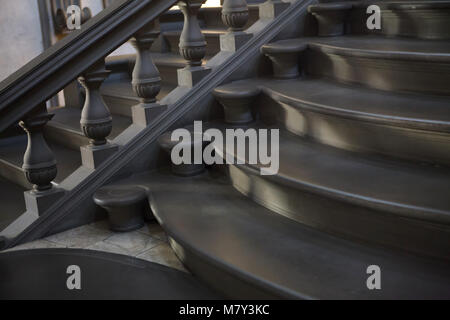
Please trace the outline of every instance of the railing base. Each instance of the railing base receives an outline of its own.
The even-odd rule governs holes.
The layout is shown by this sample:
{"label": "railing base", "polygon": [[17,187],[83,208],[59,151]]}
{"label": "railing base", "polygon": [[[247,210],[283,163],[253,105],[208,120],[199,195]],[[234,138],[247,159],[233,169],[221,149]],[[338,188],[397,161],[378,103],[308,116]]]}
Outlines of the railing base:
{"label": "railing base", "polygon": [[182,69],[177,70],[178,74],[178,82],[179,86],[192,87],[193,87],[198,83],[207,75],[211,72],[212,68],[202,66],[198,66],[194,67],[189,66]]}
{"label": "railing base", "polygon": [[220,46],[222,51],[228,51],[235,52],[239,50],[247,41],[251,39],[253,35],[249,33],[243,32],[231,32],[233,33],[228,33],[220,36]]}
{"label": "railing base", "polygon": [[82,161],[82,165],[90,169],[95,169],[99,167],[102,163],[118,150],[118,145],[107,143],[108,144],[98,146],[94,146],[90,145],[80,147]]}
{"label": "railing base", "polygon": [[37,193],[33,191],[28,191],[24,193],[25,202],[26,206],[26,210],[31,213],[35,213],[37,217],[40,216],[52,205],[65,194],[65,190],[58,188],[54,187],[47,192]]}
{"label": "railing base", "polygon": [[155,118],[166,110],[167,110],[167,105],[162,105],[158,103],[141,103],[132,107],[132,118],[134,124],[144,126],[148,126]]}

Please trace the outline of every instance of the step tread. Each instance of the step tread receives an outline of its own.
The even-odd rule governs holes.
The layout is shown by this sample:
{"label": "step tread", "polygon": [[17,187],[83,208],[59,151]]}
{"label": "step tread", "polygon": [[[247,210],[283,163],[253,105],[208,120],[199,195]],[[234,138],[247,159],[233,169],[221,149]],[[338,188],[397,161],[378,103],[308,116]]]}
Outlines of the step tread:
{"label": "step tread", "polygon": [[[75,171],[79,167],[81,166],[81,156],[79,151],[76,151],[56,143],[52,143],[51,141],[47,141],[47,143],[53,152],[57,162],[58,173],[55,182],[59,183]],[[4,144],[0,146],[0,158],[4,165],[13,166],[19,170],[22,170],[23,158],[27,145],[27,141],[24,136],[22,139],[15,139],[13,143],[9,144]]]}
{"label": "step tread", "polygon": [[318,112],[363,120],[427,130],[446,132],[450,132],[450,101],[447,97],[429,95],[407,94],[383,91],[355,85],[342,84],[324,79],[307,78],[303,79],[284,81],[269,79],[259,79],[244,81],[249,85],[253,84],[262,87],[263,91],[278,101],[302,108],[311,109]]}
{"label": "step tread", "polygon": [[[140,99],[133,90],[130,79],[124,79],[112,82],[106,82],[102,85],[101,90],[102,95],[119,98],[134,100],[138,103]],[[157,97],[158,102],[159,101],[169,94],[175,87],[174,85],[163,83],[161,86],[161,90]]]}
{"label": "step tread", "polygon": [[[442,0],[433,1],[433,0],[427,1],[376,1],[372,3],[378,5],[381,9],[394,10],[417,10],[438,9],[445,9],[450,8],[450,1]],[[367,4],[363,2],[357,2],[353,4],[356,7],[367,8]]]}
{"label": "step tread", "polygon": [[308,43],[309,47],[329,53],[333,53],[372,58],[378,58],[408,60],[449,63],[450,61],[450,43],[445,40],[426,40],[402,38],[388,38],[377,36],[364,35],[364,36],[349,35],[340,37],[302,38],[282,40],[276,42],[277,46],[281,46],[285,45],[288,48],[292,47],[293,43]]}
{"label": "step tread", "polygon": [[[267,289],[276,296],[300,298],[337,298],[341,299],[358,298],[383,298],[442,297],[450,295],[450,287],[449,268],[442,262],[420,258],[403,253],[352,243],[314,230],[280,216],[260,206],[237,192],[225,181],[212,176],[208,173],[195,177],[188,178],[178,177],[164,171],[139,176],[128,182],[147,186],[150,190],[152,207],[159,221],[171,237],[184,248],[191,250],[202,256],[215,268],[221,269],[245,282]],[[383,274],[383,290],[366,290],[366,268],[374,263],[380,266]]]}
{"label": "step tread", "polygon": [[[186,66],[186,61],[178,54],[170,52],[159,53],[157,52],[152,52],[151,55],[152,59],[156,66],[160,65],[177,67],[178,68],[182,68]],[[111,56],[106,58],[106,62],[107,68],[113,71],[118,70],[128,70],[128,68],[132,69],[135,63],[136,55],[134,54],[128,54],[124,55]]]}
{"label": "step tread", "polygon": [[[228,32],[226,28],[206,28],[201,30],[203,34],[205,37],[212,36],[219,36]],[[165,31],[162,33],[166,36],[177,36],[181,35],[182,31],[183,30],[174,30],[170,31]]]}
{"label": "step tread", "polygon": [[[77,135],[84,136],[81,130],[80,125],[81,109],[73,108],[57,108],[50,111],[55,114],[54,118],[46,125],[63,130],[68,131],[72,133]],[[130,117],[115,114],[112,115],[113,121],[113,126],[112,131],[108,139],[113,139],[116,137],[132,124],[132,121]]]}
{"label": "step tread", "polygon": [[0,178],[0,202],[2,206],[0,217],[0,231],[4,230],[8,226],[26,210],[25,207],[24,196],[23,194],[26,190],[22,187],[1,177]]}
{"label": "step tread", "polygon": [[[446,168],[439,168],[388,161],[384,159],[370,158],[316,143],[299,137],[280,129],[280,163],[279,172],[275,175],[264,176],[266,178],[304,190],[316,193],[339,200],[348,202],[413,218],[445,224],[450,224],[450,199],[447,194],[450,189],[450,171]],[[249,164],[245,158],[246,165],[237,165],[259,175],[261,164]]]}

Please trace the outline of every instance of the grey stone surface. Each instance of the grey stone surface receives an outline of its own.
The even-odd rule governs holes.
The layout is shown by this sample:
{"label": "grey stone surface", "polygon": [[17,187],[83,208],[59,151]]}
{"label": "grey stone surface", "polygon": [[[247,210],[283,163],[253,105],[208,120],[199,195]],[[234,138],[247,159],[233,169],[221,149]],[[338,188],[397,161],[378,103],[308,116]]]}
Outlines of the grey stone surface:
{"label": "grey stone surface", "polygon": [[26,209],[28,211],[36,213],[37,215],[41,215],[53,204],[61,198],[65,194],[65,190],[55,187],[47,192],[43,193],[36,193],[32,191],[28,191],[24,193]]}
{"label": "grey stone surface", "polygon": [[97,146],[89,145],[80,147],[81,153],[82,162],[83,166],[91,169],[95,169],[99,167],[103,162],[118,150],[119,146],[114,144],[106,143],[108,144]]}
{"label": "grey stone surface", "polygon": [[187,67],[182,69],[178,69],[178,82],[179,86],[184,86],[189,88],[193,87],[203,79],[204,77],[210,73],[212,69],[208,67],[200,66],[196,66],[194,67]]}
{"label": "grey stone surface", "polygon": [[155,222],[146,224],[141,230],[125,233],[114,233],[109,230],[109,224],[105,219],[94,223],[47,237],[47,238],[20,245],[5,251],[12,251],[33,249],[56,248],[72,248],[93,250],[119,254],[130,256],[157,263],[173,268],[187,272],[168,244],[168,239],[163,229]]}
{"label": "grey stone surface", "polygon": [[228,51],[235,52],[241,48],[253,35],[245,32],[231,32],[233,33],[228,33],[220,36],[220,46],[222,51]]}

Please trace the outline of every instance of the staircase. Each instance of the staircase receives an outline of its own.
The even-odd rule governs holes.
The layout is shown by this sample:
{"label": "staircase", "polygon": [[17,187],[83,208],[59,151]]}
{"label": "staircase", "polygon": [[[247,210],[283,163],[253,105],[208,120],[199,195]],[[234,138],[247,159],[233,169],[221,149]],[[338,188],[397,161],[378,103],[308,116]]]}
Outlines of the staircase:
{"label": "staircase", "polygon": [[[450,120],[449,84],[450,50],[447,32],[449,25],[443,26],[440,15],[450,16],[449,2],[432,2],[423,3],[380,3],[386,34],[351,28],[352,21],[366,19],[362,9],[367,3],[326,3],[309,6],[309,13],[317,17],[320,36],[281,40],[263,45],[261,51],[273,65],[272,74],[231,82],[214,89],[214,96],[224,108],[223,120],[211,119],[207,126],[225,131],[230,128],[280,129],[280,168],[276,175],[260,175],[261,164],[251,164],[246,157],[244,164],[214,165],[201,174],[187,177],[180,176],[180,169],[163,168],[115,182],[121,186],[138,185],[147,187],[151,207],[157,219],[170,236],[172,247],[192,273],[231,298],[386,299],[450,298],[450,205],[449,136]],[[379,265],[382,275],[382,290],[369,290],[366,285],[369,265]],[[419,28],[417,16],[426,14],[429,33],[413,33],[405,26],[394,31],[394,24]],[[224,158],[238,159],[237,153],[216,146],[216,151]]]}
{"label": "staircase", "polygon": [[[183,29],[187,29],[187,24],[183,23],[183,19],[197,19],[188,27],[198,24],[206,45],[204,53],[200,60],[204,69],[211,69],[208,65],[208,61],[220,52],[220,36],[227,34],[228,27],[221,21],[222,8],[200,8],[205,1],[194,1],[187,11],[177,10],[166,11],[154,21],[146,26],[130,40],[143,60],[149,58],[154,67],[146,63],[135,67],[136,55],[112,56],[105,58],[104,62],[91,68],[85,75],[100,75],[101,81],[100,93],[102,98],[101,102],[91,99],[92,106],[85,105],[86,91],[92,91],[91,96],[96,94],[93,84],[88,82],[83,86],[76,80],[64,89],[65,106],[53,107],[41,112],[52,114],[42,129],[43,137],[57,164],[57,175],[51,179],[54,189],[67,190],[83,179],[83,171],[97,169],[101,164],[115,149],[101,156],[101,160],[89,159],[96,156],[88,155],[84,161],[80,148],[90,145],[93,140],[80,126],[83,111],[96,113],[96,109],[102,109],[106,117],[112,117],[112,123],[107,125],[110,131],[102,140],[107,137],[106,148],[126,143],[135,132],[148,125],[152,119],[148,119],[145,112],[138,112],[133,116],[132,108],[144,101],[157,101],[162,107],[166,103],[170,105],[190,89],[195,83],[185,84],[178,81],[178,70],[185,68],[191,58],[182,56],[179,49],[180,37]],[[29,143],[26,132],[15,123],[0,135],[0,187],[2,191],[2,202],[9,203],[6,212],[0,217],[0,233],[10,237],[18,234],[28,226],[28,222],[10,231],[6,229],[26,212],[34,211],[33,215],[41,215],[48,209],[48,205],[41,206],[37,204],[32,207],[26,206],[23,200],[23,193],[33,188],[33,184],[24,172],[24,155]],[[139,81],[139,77],[144,77],[150,74],[160,79],[152,84],[154,92],[138,92],[133,86],[133,80]],[[259,0],[254,0],[247,6],[248,16],[242,29],[247,29],[259,19]],[[157,112],[152,114],[153,118],[157,116]],[[94,113],[88,116],[96,118]],[[134,70],[138,75],[133,77]],[[155,105],[156,109],[163,109]]]}
{"label": "staircase", "polygon": [[[283,35],[260,44],[254,64],[240,65],[245,71],[228,76],[205,97],[202,108],[180,109],[178,116],[161,123],[146,142],[149,151],[126,170],[105,182],[132,188],[137,185],[148,190],[151,210],[169,236],[172,247],[184,264],[194,275],[230,298],[351,299],[450,299],[450,44],[450,1],[358,1],[310,3],[294,0],[290,7],[281,2],[284,11],[278,15],[277,24],[286,23]],[[192,125],[193,120],[207,120],[209,128],[228,129],[280,129],[279,170],[275,175],[260,175],[261,163],[253,164],[246,158],[239,164],[207,166],[201,174],[180,176],[180,167],[170,167],[170,157],[157,144],[156,138],[164,131]],[[139,101],[130,84],[133,56],[106,60],[106,66],[116,74],[104,83],[101,92],[115,116],[118,134],[133,122],[133,114],[129,109]],[[86,144],[85,137],[69,122],[80,117],[79,110],[63,108],[55,111],[56,116],[46,127],[45,133],[58,158],[72,160],[64,163],[71,168],[59,171],[56,182],[80,164],[76,150]],[[162,32],[169,50],[152,54],[163,79],[159,98],[162,106],[172,99],[163,96],[177,86],[174,75],[180,59],[172,48],[179,31]],[[19,183],[20,159],[7,156],[13,142],[3,147],[1,172],[5,185],[15,181],[14,188],[5,187],[11,194],[28,188],[26,179]],[[370,30],[365,27],[367,6],[377,4],[381,10],[381,30]],[[369,290],[367,286],[368,266],[380,266],[382,290]],[[203,31],[207,38],[216,38],[224,29],[206,22]],[[238,159],[237,153],[217,146],[215,152],[223,158]],[[289,18],[306,27],[300,32],[289,32]],[[208,44],[207,57],[220,52],[216,41],[216,47]],[[250,42],[235,54],[242,56],[250,46]],[[196,88],[206,91],[206,80]],[[210,84],[221,76],[217,74],[210,78]],[[13,145],[23,149],[26,143]]]}

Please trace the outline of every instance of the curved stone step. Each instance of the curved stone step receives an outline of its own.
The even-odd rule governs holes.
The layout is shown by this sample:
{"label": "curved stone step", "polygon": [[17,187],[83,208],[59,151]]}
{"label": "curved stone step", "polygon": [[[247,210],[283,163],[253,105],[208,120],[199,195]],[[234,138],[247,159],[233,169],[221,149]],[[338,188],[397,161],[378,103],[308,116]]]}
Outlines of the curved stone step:
{"label": "curved stone step", "polygon": [[[78,152],[80,151],[80,147],[89,144],[89,140],[82,132],[80,126],[81,109],[73,108],[57,108],[50,111],[55,114],[54,118],[45,127],[44,131],[47,139],[55,143]],[[112,115],[113,121],[112,133],[108,137],[108,139],[113,139],[121,133],[128,127],[131,125],[132,121],[129,117],[114,114]]]}
{"label": "curved stone step", "polygon": [[[272,210],[299,222],[331,233],[429,255],[450,258],[450,199],[447,194],[450,189],[450,170],[392,162],[382,159],[362,157],[354,154],[301,139],[287,132],[280,131],[279,148],[279,170],[277,174],[261,176],[261,164],[249,164],[248,155],[231,154],[235,164],[229,164],[229,173],[234,186],[239,191]],[[216,150],[224,157],[224,150]],[[244,165],[238,164],[237,158]]]}
{"label": "curved stone step", "polygon": [[253,91],[262,93],[259,99],[252,105],[248,104],[247,108],[254,110],[265,123],[270,124],[278,123],[291,132],[299,136],[308,137],[327,145],[351,151],[381,155],[419,162],[441,165],[450,165],[450,102],[447,98],[438,96],[395,93],[336,83],[322,78],[306,78],[283,81],[266,78],[258,78],[233,82],[219,87],[215,90],[229,95],[229,108],[238,105],[245,105],[246,100],[241,98],[243,93]]}
{"label": "curved stone step", "polygon": [[341,82],[361,84],[373,88],[389,91],[397,91],[416,92],[446,95],[450,95],[450,88],[448,84],[450,80],[450,43],[446,41],[431,41],[404,39],[387,39],[375,36],[342,36],[344,37],[320,38],[307,38],[283,40],[276,42],[278,46],[286,45],[286,50],[290,50],[292,43],[308,43],[308,48],[306,56],[300,64],[305,68],[307,73],[311,75],[331,78]]}
{"label": "curved stone step", "polygon": [[264,94],[269,98],[259,103],[257,107],[263,119],[270,122],[276,119],[286,128],[297,135],[310,137],[325,144],[352,151],[372,153],[421,162],[450,165],[450,102],[448,98],[425,95],[411,95],[387,92],[356,86],[349,86],[321,79],[302,79],[289,81],[263,80],[253,81],[255,86],[259,86]]}
{"label": "curved stone step", "polygon": [[[133,90],[130,78],[118,79],[120,80],[106,82],[102,85],[101,90],[102,95],[105,102],[114,117],[116,115],[128,117],[132,118],[132,111],[131,107],[136,105],[140,103],[140,99]],[[166,83],[161,83],[161,90],[157,97],[156,96],[157,101],[160,101],[172,91],[176,86],[172,84]]]}
{"label": "curved stone step", "polygon": [[356,83],[383,90],[392,91],[421,92],[435,94],[450,95],[450,88],[448,84],[450,80],[450,43],[446,41],[431,41],[388,39],[366,36],[364,37],[345,37],[323,40],[315,40],[309,41],[309,48],[306,67],[308,74],[330,77],[343,82]]}
{"label": "curved stone step", "polygon": [[[0,175],[6,179],[11,181],[21,186],[27,190],[31,189],[31,186],[26,178],[22,168],[24,154],[27,147],[27,139],[25,135],[23,135],[1,142],[0,147]],[[47,143],[53,152],[57,162],[58,173],[55,182],[60,183],[71,174],[79,167],[81,166],[81,157],[79,149],[77,150],[73,150],[63,145],[57,143],[53,141],[47,140]]]}
{"label": "curved stone step", "polygon": [[[24,192],[28,190],[25,188],[2,177],[0,177],[0,202],[2,207],[0,211],[0,233],[22,214],[25,212]],[[2,246],[0,242],[0,249]]]}
{"label": "curved stone step", "polygon": [[[162,79],[162,82],[174,86],[178,85],[177,70],[186,67],[186,61],[178,54],[167,52],[165,53],[152,53],[151,56],[153,61],[157,67]],[[135,64],[135,55],[122,55],[118,56],[108,57],[106,60],[106,68],[114,73],[124,75],[119,78],[130,78]],[[109,82],[107,80],[102,87]]]}
{"label": "curved stone step", "polygon": [[[227,30],[224,28],[215,28],[213,29],[203,29],[202,32],[205,38],[206,43],[207,41],[206,54],[208,56],[212,56],[216,54],[220,51],[220,35],[226,34]],[[162,33],[163,37],[168,43],[170,50],[170,52],[178,54],[179,52],[179,41],[181,33],[181,30],[176,30],[172,31],[166,31]]]}
{"label": "curved stone step", "polygon": [[[254,203],[231,188],[227,181],[208,173],[194,177],[178,177],[164,171],[141,175],[124,183],[144,185],[151,191],[150,204],[157,218],[170,237],[172,245],[179,257],[194,275],[204,280],[211,286],[231,298],[246,299],[279,298],[332,299],[376,299],[439,298],[450,297],[450,283],[449,264],[441,261],[422,258],[382,248],[373,247],[340,239],[309,228],[274,213]],[[379,265],[382,273],[382,290],[368,290],[366,285],[368,265]]]}
{"label": "curved stone step", "polygon": [[[408,37],[439,40],[446,40],[450,39],[450,1],[441,1],[384,1],[354,2],[351,16],[349,19],[352,33],[362,33],[379,34],[387,36]],[[366,12],[367,8],[371,4],[379,5],[381,16],[381,29],[369,30],[366,26],[367,16]]]}

